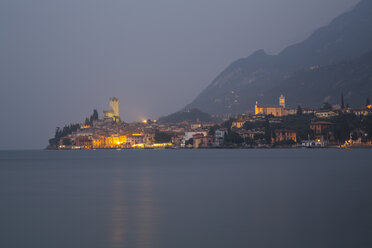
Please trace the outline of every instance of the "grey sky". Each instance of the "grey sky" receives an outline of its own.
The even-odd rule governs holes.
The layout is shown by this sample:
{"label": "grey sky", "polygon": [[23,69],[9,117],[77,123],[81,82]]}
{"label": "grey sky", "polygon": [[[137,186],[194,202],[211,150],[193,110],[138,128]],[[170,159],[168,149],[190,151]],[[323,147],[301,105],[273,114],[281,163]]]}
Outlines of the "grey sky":
{"label": "grey sky", "polygon": [[352,7],[358,0],[170,0],[105,0],[59,0],[1,0],[0,5],[0,109],[1,113],[0,130],[0,149],[44,148],[47,144],[47,139],[53,135],[56,126],[82,121],[96,108],[101,116],[102,110],[108,108],[108,98],[115,95],[120,101],[120,113],[125,122],[145,118],[155,118],[178,110],[191,101],[230,63],[261,48],[270,53],[276,53],[286,46],[304,39],[315,29],[328,23],[336,16]]}

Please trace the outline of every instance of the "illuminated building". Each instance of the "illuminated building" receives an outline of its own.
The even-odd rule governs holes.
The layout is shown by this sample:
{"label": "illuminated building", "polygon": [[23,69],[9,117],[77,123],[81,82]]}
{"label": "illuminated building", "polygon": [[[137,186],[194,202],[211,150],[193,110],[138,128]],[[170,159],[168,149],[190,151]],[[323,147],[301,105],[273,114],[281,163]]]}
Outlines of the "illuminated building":
{"label": "illuminated building", "polygon": [[315,116],[318,118],[329,118],[334,117],[340,115],[336,112],[332,111],[317,111],[319,112],[315,113]]}
{"label": "illuminated building", "polygon": [[93,148],[96,149],[105,148],[105,137],[103,136],[96,136],[94,137],[93,138]]}
{"label": "illuminated building", "polygon": [[317,122],[312,122],[310,125],[310,129],[314,131],[315,134],[321,134],[323,131],[324,130],[328,129],[332,124],[333,123],[323,121],[319,121]]}
{"label": "illuminated building", "polygon": [[134,134],[127,136],[127,143],[128,143],[133,146],[133,145],[142,144],[144,143],[144,135],[142,134]]}
{"label": "illuminated building", "polygon": [[230,127],[234,128],[237,128],[238,129],[242,128],[245,122],[246,121],[238,121],[240,120],[232,122],[232,126]]}
{"label": "illuminated building", "polygon": [[80,147],[81,148],[88,149],[92,148],[93,144],[91,137],[92,136],[78,136],[80,137],[76,137],[75,142],[76,146]]}
{"label": "illuminated building", "polygon": [[371,114],[371,110],[367,107],[368,108],[358,109],[354,109],[350,112],[353,112],[355,115],[360,116],[366,116],[370,114]]}
{"label": "illuminated building", "polygon": [[284,108],[285,108],[285,97],[282,95],[284,94],[280,95],[279,100],[279,106],[280,106]]}
{"label": "illuminated building", "polygon": [[116,148],[122,146],[122,145],[127,143],[127,136],[111,135],[113,136],[105,137],[104,145],[105,143],[105,148]]}
{"label": "illuminated building", "polygon": [[255,110],[255,115],[272,115],[276,117],[279,117],[288,115],[288,113],[286,109],[281,106],[271,105],[267,105],[259,106],[257,102],[256,101]]}
{"label": "illuminated building", "polygon": [[276,117],[288,116],[288,111],[289,110],[285,109],[285,98],[282,94],[279,98],[279,105],[265,105],[259,106],[257,101],[256,103],[255,106],[255,115],[272,115]]}
{"label": "illuminated building", "polygon": [[109,106],[110,106],[110,110],[103,111],[104,118],[110,118],[116,122],[118,122],[120,121],[119,110],[119,102],[118,98],[114,97],[109,99],[111,100],[110,101]]}
{"label": "illuminated building", "polygon": [[293,140],[291,141],[297,142],[296,133],[295,131],[287,130],[275,130],[275,135],[276,137],[274,138],[275,142],[279,142]]}

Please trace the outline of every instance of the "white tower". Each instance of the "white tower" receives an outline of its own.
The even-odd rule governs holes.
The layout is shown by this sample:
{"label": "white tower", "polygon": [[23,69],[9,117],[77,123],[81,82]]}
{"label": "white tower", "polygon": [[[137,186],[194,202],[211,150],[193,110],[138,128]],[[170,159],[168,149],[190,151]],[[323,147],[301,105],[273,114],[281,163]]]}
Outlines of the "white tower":
{"label": "white tower", "polygon": [[283,94],[281,94],[279,98],[279,106],[283,107],[284,109],[285,107],[285,98]]}

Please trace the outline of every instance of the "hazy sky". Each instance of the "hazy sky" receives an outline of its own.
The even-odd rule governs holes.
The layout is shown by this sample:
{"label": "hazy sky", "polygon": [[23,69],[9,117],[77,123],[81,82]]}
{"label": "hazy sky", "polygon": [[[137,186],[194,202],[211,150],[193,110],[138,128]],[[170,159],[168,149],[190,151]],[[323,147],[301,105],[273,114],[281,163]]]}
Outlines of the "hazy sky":
{"label": "hazy sky", "polygon": [[82,121],[96,108],[101,116],[104,109],[108,109],[108,99],[112,96],[118,97],[120,102],[120,113],[125,122],[146,118],[157,118],[180,109],[190,102],[225,68],[236,59],[244,57],[261,48],[270,53],[276,53],[286,46],[304,39],[315,29],[328,23],[336,16],[354,6],[359,0],[171,0],[0,0],[0,7],[0,149],[45,148],[49,137],[53,136],[55,127]]}

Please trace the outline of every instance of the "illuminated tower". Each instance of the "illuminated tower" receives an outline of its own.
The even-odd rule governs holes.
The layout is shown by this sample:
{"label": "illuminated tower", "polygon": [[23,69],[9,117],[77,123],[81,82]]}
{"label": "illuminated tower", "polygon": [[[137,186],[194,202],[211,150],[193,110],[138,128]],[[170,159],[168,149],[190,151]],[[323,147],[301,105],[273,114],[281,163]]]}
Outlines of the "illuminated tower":
{"label": "illuminated tower", "polygon": [[110,105],[110,110],[103,111],[104,117],[105,118],[109,118],[116,122],[118,122],[120,121],[119,110],[119,102],[118,98],[114,97],[112,98],[110,98],[109,107]]}
{"label": "illuminated tower", "polygon": [[282,93],[279,98],[279,105],[284,108],[285,108],[285,98]]}
{"label": "illuminated tower", "polygon": [[110,109],[113,114],[115,117],[119,117],[119,102],[118,98],[114,97],[112,98],[110,98]]}
{"label": "illuminated tower", "polygon": [[258,103],[256,100],[255,109],[255,115],[258,115],[259,113],[258,107]]}

